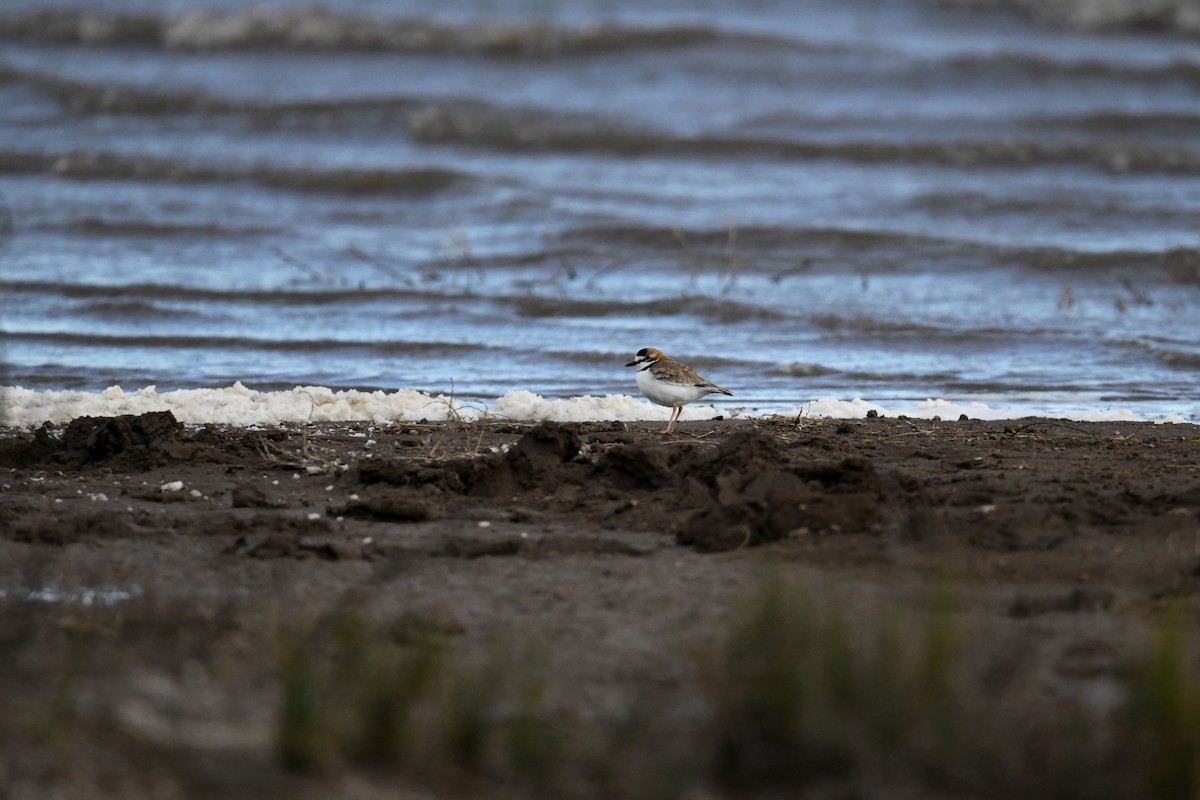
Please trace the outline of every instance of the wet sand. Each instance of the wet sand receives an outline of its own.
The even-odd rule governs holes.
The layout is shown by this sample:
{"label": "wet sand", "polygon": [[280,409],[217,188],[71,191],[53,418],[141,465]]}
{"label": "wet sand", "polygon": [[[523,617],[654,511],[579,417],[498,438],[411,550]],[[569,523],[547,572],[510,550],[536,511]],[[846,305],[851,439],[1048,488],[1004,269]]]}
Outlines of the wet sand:
{"label": "wet sand", "polygon": [[[1168,608],[1194,608],[1200,585],[1200,425],[1053,421],[793,420],[682,423],[676,436],[663,436],[659,424],[324,424],[253,430],[211,426],[186,429],[167,413],[75,421],[64,429],[0,434],[0,591],[0,753],[0,782],[9,797],[645,796],[789,796],[797,786],[830,796],[982,796],[1025,788],[1035,762],[1075,776],[1041,739],[1067,711],[1109,721],[1124,700],[1122,664],[1146,649]],[[746,600],[772,580],[836,610],[855,632],[895,615],[924,614],[934,595],[947,595],[959,648],[955,703],[979,710],[1004,730],[1006,767],[935,768],[851,758],[843,770],[749,775],[712,754],[715,699],[708,671]],[[615,730],[639,708],[641,724],[607,772],[569,757],[531,784],[494,765],[449,772],[406,763],[381,767],[343,756],[315,770],[280,757],[280,631],[305,630],[316,653],[348,610],[389,629],[401,649],[416,631],[465,663],[485,661],[500,642],[534,643],[545,684],[539,708],[565,730]],[[666,763],[678,765],[671,791],[655,789]]]}

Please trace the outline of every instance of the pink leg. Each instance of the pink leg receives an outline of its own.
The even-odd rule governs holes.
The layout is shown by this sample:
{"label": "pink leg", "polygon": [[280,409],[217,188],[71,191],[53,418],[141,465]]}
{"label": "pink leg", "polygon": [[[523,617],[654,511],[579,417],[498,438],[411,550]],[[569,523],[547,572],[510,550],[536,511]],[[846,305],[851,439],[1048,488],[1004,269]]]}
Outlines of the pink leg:
{"label": "pink leg", "polygon": [[682,411],[682,407],[676,405],[673,409],[668,425],[664,433],[671,433],[674,431],[675,425]]}

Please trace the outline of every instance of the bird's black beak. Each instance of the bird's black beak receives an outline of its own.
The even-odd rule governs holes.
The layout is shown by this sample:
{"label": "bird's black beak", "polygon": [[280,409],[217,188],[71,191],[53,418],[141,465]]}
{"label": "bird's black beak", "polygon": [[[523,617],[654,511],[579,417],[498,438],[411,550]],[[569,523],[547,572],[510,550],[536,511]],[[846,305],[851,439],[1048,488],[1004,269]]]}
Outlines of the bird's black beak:
{"label": "bird's black beak", "polygon": [[632,367],[637,365],[641,362],[640,361],[635,359],[634,361],[630,362],[625,365],[627,367]]}

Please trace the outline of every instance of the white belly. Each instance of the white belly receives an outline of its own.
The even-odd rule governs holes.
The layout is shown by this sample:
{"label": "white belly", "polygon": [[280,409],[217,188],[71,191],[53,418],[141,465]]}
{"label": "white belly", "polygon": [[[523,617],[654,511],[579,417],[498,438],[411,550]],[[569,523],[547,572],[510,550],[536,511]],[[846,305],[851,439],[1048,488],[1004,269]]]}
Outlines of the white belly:
{"label": "white belly", "polygon": [[665,406],[681,406],[694,401],[710,393],[711,389],[689,385],[665,383],[652,376],[650,370],[646,369],[637,371],[636,378],[637,384],[642,393],[653,403]]}

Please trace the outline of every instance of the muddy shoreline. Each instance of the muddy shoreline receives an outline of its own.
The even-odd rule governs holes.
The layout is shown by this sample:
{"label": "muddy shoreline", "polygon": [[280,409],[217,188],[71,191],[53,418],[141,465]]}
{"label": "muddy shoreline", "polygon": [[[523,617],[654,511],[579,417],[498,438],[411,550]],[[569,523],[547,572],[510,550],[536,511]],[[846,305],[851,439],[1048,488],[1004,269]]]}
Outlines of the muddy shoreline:
{"label": "muddy shoreline", "polygon": [[[20,710],[3,721],[0,781],[15,797],[250,796],[537,796],[637,796],[671,772],[673,795],[755,796],[800,789],[871,798],[902,785],[906,797],[987,795],[1022,788],[1030,749],[1066,707],[1110,721],[1127,696],[1123,664],[1146,647],[1167,611],[1194,614],[1200,590],[1200,425],[1056,421],[749,420],[682,423],[677,437],[661,436],[658,424],[321,424],[260,430],[179,424],[166,414],[77,420],[64,428],[0,432],[4,490],[0,508],[0,625],[3,705]],[[713,689],[710,670],[746,600],[774,580],[836,612],[852,631],[872,630],[878,619],[925,614],[934,595],[953,596],[949,618],[962,645],[952,695],[957,705],[1013,722],[1003,780],[978,767],[922,768],[923,747],[905,744],[885,770],[856,745],[843,747],[842,769],[792,771],[744,754],[719,724],[725,698]],[[380,767],[333,743],[310,762],[281,756],[281,713],[288,686],[280,655],[280,631],[305,630],[307,654],[331,647],[333,622],[349,613],[389,630],[388,652],[432,639],[464,665],[487,662],[499,642],[523,642],[538,652],[539,712],[567,742],[534,781],[497,751],[443,770],[432,745]],[[633,708],[649,709],[624,748],[600,747],[580,730],[617,729]],[[1068,774],[1069,757],[1040,753]],[[1109,781],[1117,797],[1141,791]],[[595,768],[602,750],[613,764]],[[437,718],[417,730],[441,730]]]}

